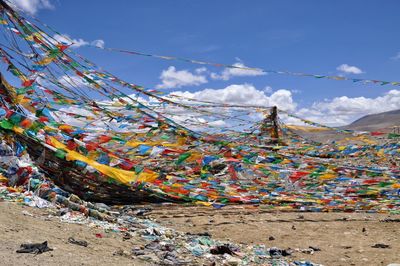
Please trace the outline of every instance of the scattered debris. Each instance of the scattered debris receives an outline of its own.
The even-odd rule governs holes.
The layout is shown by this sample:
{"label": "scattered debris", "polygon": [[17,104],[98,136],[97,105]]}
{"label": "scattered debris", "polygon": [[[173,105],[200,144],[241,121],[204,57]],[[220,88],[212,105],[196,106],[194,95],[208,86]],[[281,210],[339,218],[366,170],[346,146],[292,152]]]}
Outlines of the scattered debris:
{"label": "scattered debris", "polygon": [[46,241],[42,243],[28,244],[21,244],[20,249],[15,252],[20,253],[25,253],[40,254],[45,252],[52,251],[53,249],[48,247],[48,242]]}
{"label": "scattered debris", "polygon": [[123,256],[128,257],[130,256],[129,252],[126,251],[121,248],[119,248],[113,252],[113,256]]}
{"label": "scattered debris", "polygon": [[70,237],[69,239],[68,237],[68,242],[72,244],[75,244],[81,246],[86,247],[88,246],[88,242],[84,240],[76,240],[72,237]]}
{"label": "scattered debris", "polygon": [[382,220],[379,221],[382,222],[400,222],[400,218],[396,219],[398,218],[386,218]]}
{"label": "scattered debris", "polygon": [[376,243],[378,244],[374,244],[374,245],[370,247],[375,248],[380,248],[385,249],[386,248],[390,248],[390,245],[380,243]]}
{"label": "scattered debris", "polygon": [[291,249],[281,249],[274,247],[269,249],[269,255],[274,257],[278,256],[279,257],[284,256],[282,257],[290,256],[293,252],[293,250]]}
{"label": "scattered debris", "polygon": [[124,232],[123,235],[123,239],[124,241],[128,240],[132,238],[131,234],[128,232]]}
{"label": "scattered debris", "polygon": [[23,209],[22,214],[26,216],[34,217],[34,215],[29,212],[25,210],[24,211]]}
{"label": "scattered debris", "polygon": [[309,246],[309,248],[315,251],[321,251],[321,249],[317,247]]}
{"label": "scattered debris", "polygon": [[210,249],[210,253],[214,255],[224,255],[222,254],[236,255],[236,253],[228,246],[230,245],[223,245],[221,246],[217,246]]}

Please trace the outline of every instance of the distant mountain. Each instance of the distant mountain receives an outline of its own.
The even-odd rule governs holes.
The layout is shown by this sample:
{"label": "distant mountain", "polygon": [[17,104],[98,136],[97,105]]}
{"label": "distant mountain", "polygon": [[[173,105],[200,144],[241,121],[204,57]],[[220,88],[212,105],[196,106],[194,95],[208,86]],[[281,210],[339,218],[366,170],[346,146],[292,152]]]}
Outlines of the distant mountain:
{"label": "distant mountain", "polygon": [[367,131],[376,131],[389,132],[393,126],[400,126],[400,110],[391,111],[375,114],[367,115],[358,119],[349,125],[343,128],[354,130]]}
{"label": "distant mountain", "polygon": [[[392,126],[400,126],[400,110],[391,111],[382,113],[367,115],[361,118],[346,126],[341,127],[339,128],[360,131],[375,131],[388,133],[392,131]],[[348,134],[339,134],[334,130],[323,130],[320,128],[313,128],[311,131],[309,127],[294,126],[290,126],[291,130],[307,139],[323,143],[330,143],[333,141],[339,142],[342,141],[346,141],[342,143],[352,144],[365,144],[365,141],[357,140],[358,139],[346,140],[347,139],[353,137]],[[375,139],[379,144],[379,138]]]}

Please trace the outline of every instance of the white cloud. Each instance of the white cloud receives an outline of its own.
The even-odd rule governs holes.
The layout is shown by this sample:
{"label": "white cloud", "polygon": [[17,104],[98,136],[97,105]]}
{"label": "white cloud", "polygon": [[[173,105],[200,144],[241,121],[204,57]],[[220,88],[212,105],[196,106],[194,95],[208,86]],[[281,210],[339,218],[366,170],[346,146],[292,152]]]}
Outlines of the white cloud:
{"label": "white cloud", "polygon": [[57,114],[58,115],[54,116],[57,120],[60,120],[69,125],[82,127],[86,126],[87,128],[87,122],[81,120],[67,114],[70,113],[85,116],[93,117],[94,115],[93,113],[81,108],[74,106],[70,106],[67,108],[60,108],[60,112],[56,112]]}
{"label": "white cloud", "polygon": [[[365,115],[384,112],[392,110],[400,109],[400,90],[392,90],[380,96],[374,98],[362,97],[354,97],[342,96],[315,102],[310,106],[301,108],[297,108],[297,104],[293,98],[293,92],[288,90],[282,89],[272,92],[272,89],[268,88],[272,93],[266,92],[265,89],[259,90],[250,84],[234,84],[221,89],[206,89],[195,92],[181,91],[172,92],[171,94],[181,96],[185,98],[196,99],[202,101],[218,102],[231,104],[263,106],[265,107],[274,106],[303,118],[319,123],[332,126],[339,126],[346,125]],[[304,124],[297,119],[291,118],[281,114],[281,117],[285,123],[294,124]]]}
{"label": "white cloud", "polygon": [[96,46],[102,48],[104,48],[105,42],[102,40],[101,39],[92,41],[93,42],[89,42],[80,38],[78,39],[74,39],[69,36],[70,35],[65,34],[59,35],[61,34],[56,34],[52,37],[58,42],[60,42],[69,45],[71,45],[71,48],[78,48],[82,46],[91,45]]}
{"label": "white cloud", "polygon": [[[180,88],[186,86],[197,86],[208,82],[207,78],[203,75],[198,74],[198,75],[192,73],[187,70],[178,70],[173,66],[169,66],[167,70],[163,70],[160,76],[162,83],[155,86],[158,88]],[[197,73],[201,73],[205,70],[201,68],[197,69]]]}
{"label": "white cloud", "polygon": [[392,110],[400,109],[400,90],[392,90],[376,98],[358,97],[351,98],[346,96],[336,97],[330,100],[326,100],[321,102],[316,102],[309,108],[302,108],[296,113],[300,116],[316,122],[333,125],[346,125],[365,115],[389,111]]}
{"label": "white cloud", "polygon": [[58,80],[60,83],[69,88],[80,88],[90,85],[80,77],[76,76],[72,76],[62,75]]}
{"label": "white cloud", "polygon": [[242,69],[248,67],[243,64],[244,63],[238,62],[232,65],[240,68],[226,68],[219,74],[215,73],[211,73],[211,78],[213,79],[226,80],[226,81],[232,78],[232,77],[241,76],[241,77],[246,76],[258,76],[265,75],[267,74],[260,69]]}
{"label": "white cloud", "polygon": [[205,89],[197,92],[179,91],[172,92],[171,94],[204,101],[232,104],[249,105],[253,105],[265,107],[276,106],[281,109],[289,111],[294,111],[296,108],[296,104],[292,98],[292,93],[288,90],[281,89],[274,92],[268,96],[265,91],[256,89],[252,84],[233,84],[221,89]]}
{"label": "white cloud", "polygon": [[[204,89],[196,92],[182,91],[174,91],[165,97],[187,104],[194,104],[189,99],[193,99],[200,101],[229,104],[234,105],[255,106],[266,107],[277,106],[281,109],[294,112],[297,104],[293,101],[291,92],[287,90],[278,90],[269,95],[262,89],[258,90],[252,84],[233,84],[221,89]],[[211,114],[200,113],[196,111],[190,111],[186,109],[178,107],[169,107],[168,112],[171,119],[186,125],[193,130],[200,131],[218,132],[218,128],[228,128],[231,130],[245,130],[255,123],[263,119],[264,115],[256,108],[225,108],[212,105],[208,108],[202,108],[202,111],[210,112]],[[211,127],[205,126],[205,123]]]}
{"label": "white cloud", "polygon": [[[270,92],[266,92],[266,89],[258,89],[250,84],[233,84],[221,89],[213,89],[209,88],[194,92],[184,91],[174,91],[165,97],[171,98],[175,101],[180,101],[188,104],[193,102],[185,100],[185,98],[236,105],[248,105],[268,107],[277,105],[279,109],[285,110],[298,116],[319,123],[332,126],[337,126],[346,125],[365,115],[393,110],[400,109],[400,90],[392,90],[375,98],[342,96],[315,102],[310,106],[299,108],[293,98],[293,94],[290,90],[282,89],[275,91],[267,87]],[[211,107],[205,110],[215,113],[215,115],[202,114],[195,111],[191,111],[177,106],[171,106],[166,109],[162,106],[154,105],[155,110],[162,112],[168,117],[179,123],[185,125],[194,130],[212,130],[209,128],[205,127],[203,123],[219,128],[230,128],[234,129],[240,122],[222,118],[221,116],[227,115],[228,116],[233,115],[226,109],[222,109],[218,107]],[[261,114],[253,112],[246,117],[241,117],[250,121],[249,123],[258,121],[263,118]],[[298,120],[280,114],[281,119],[286,123],[293,124],[303,124]],[[69,81],[81,85],[87,85],[78,77],[62,77]],[[141,99],[140,101],[147,105],[151,105],[154,100],[148,99]],[[181,98],[175,98],[169,95],[175,95],[183,97]],[[119,124],[110,123],[117,129]],[[111,104],[109,108],[115,108],[119,111],[118,106],[112,107]],[[101,128],[101,123],[95,125]],[[127,110],[120,111],[128,114]],[[59,82],[63,82],[61,78]]]}
{"label": "white cloud", "polygon": [[272,87],[268,86],[266,86],[263,90],[264,92],[269,94],[273,92],[273,91]]}
{"label": "white cloud", "polygon": [[199,74],[207,72],[207,68],[205,67],[202,67],[195,69],[195,71],[198,75]]}
{"label": "white cloud", "polygon": [[105,45],[105,44],[104,40],[99,39],[99,40],[92,41],[91,44],[92,45],[103,49]]}
{"label": "white cloud", "polygon": [[360,74],[364,73],[361,69],[355,66],[351,66],[347,64],[343,64],[341,65],[336,68],[337,70],[345,73],[356,74]]}
{"label": "white cloud", "polygon": [[54,7],[51,2],[50,0],[9,0],[10,3],[19,9],[32,15],[36,14],[40,9],[53,9]]}

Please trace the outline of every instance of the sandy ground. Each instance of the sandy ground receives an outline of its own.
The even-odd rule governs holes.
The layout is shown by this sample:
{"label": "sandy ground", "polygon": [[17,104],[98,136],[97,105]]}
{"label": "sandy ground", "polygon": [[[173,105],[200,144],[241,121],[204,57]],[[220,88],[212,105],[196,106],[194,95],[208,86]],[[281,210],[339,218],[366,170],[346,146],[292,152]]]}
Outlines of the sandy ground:
{"label": "sandy ground", "polygon": [[[196,233],[203,233],[207,232],[217,239],[249,244],[264,244],[268,247],[291,248],[307,248],[311,246],[322,249],[312,255],[297,252],[290,256],[291,260],[308,260],[326,265],[387,265],[391,263],[400,263],[400,215],[353,213],[319,213],[273,212],[250,206],[230,206],[217,211],[211,208],[176,205],[152,205],[153,210],[148,216],[155,219],[162,224],[185,232]],[[105,234],[104,230],[83,225],[61,223],[58,217],[49,218],[48,211],[22,206],[15,203],[0,202],[0,265],[152,265],[146,262],[130,258],[129,253],[133,246],[144,244],[141,239],[123,240],[121,234],[110,232]],[[15,253],[20,244],[41,242],[47,240],[54,251],[36,255]],[[86,240],[89,244],[88,248],[71,244],[67,241],[70,236],[80,240]],[[391,248],[372,248],[371,246],[378,243],[387,244]],[[97,238],[96,233],[101,233],[104,238]],[[121,248],[126,254],[121,254]]]}
{"label": "sandy ground", "polygon": [[[137,239],[123,240],[121,235],[116,233],[106,233],[101,229],[97,229],[82,225],[61,223],[58,217],[48,218],[48,212],[40,209],[22,206],[15,203],[0,202],[0,265],[66,265],[149,265],[142,261],[135,261],[130,258],[129,253],[132,247],[140,241]],[[22,243],[40,243],[47,240],[53,251],[44,253],[39,255],[29,254],[21,254],[15,252]],[[89,243],[88,247],[84,247],[68,243],[68,237],[74,237],[75,239],[84,240]],[[120,248],[128,253],[125,255],[113,255],[113,253],[121,254]],[[95,233],[101,233],[104,238],[97,238]]]}
{"label": "sandy ground", "polygon": [[[213,238],[248,244],[264,244],[268,247],[291,248],[299,248],[304,249],[310,246],[322,249],[312,255],[296,252],[291,257],[298,260],[307,260],[325,265],[359,265],[368,266],[387,265],[391,263],[400,263],[400,215],[356,213],[306,213],[284,212],[273,212],[243,205],[228,207],[221,210],[215,210],[204,207],[186,207],[172,206],[155,207],[150,216],[154,218],[160,223],[185,232],[198,233],[208,232]],[[376,243],[388,244],[391,248],[371,248]],[[392,222],[381,222],[386,219]],[[269,240],[271,236],[275,240]]]}

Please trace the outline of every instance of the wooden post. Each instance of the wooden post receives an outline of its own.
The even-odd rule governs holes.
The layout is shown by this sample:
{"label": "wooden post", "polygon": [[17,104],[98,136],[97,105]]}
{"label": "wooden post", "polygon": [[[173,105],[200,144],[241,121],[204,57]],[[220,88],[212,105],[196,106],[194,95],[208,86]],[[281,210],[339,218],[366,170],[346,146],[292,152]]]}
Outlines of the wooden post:
{"label": "wooden post", "polygon": [[275,105],[272,109],[270,117],[272,123],[271,134],[271,138],[273,143],[275,143],[279,142],[278,122],[278,119],[277,108]]}
{"label": "wooden post", "polygon": [[279,141],[279,132],[277,107],[275,106],[271,108],[271,112],[267,115],[266,116],[263,121],[260,130],[260,135],[266,136],[269,135],[271,139],[268,143],[278,143]]}

